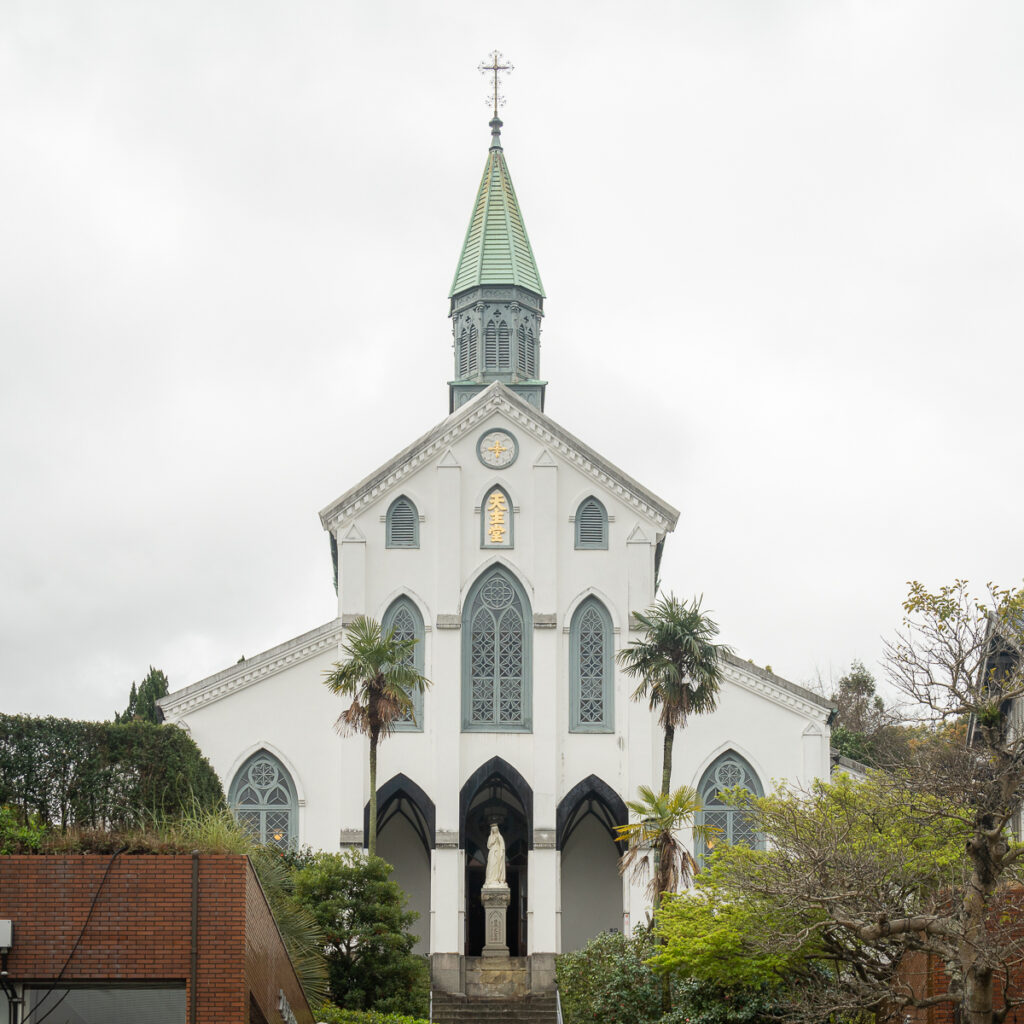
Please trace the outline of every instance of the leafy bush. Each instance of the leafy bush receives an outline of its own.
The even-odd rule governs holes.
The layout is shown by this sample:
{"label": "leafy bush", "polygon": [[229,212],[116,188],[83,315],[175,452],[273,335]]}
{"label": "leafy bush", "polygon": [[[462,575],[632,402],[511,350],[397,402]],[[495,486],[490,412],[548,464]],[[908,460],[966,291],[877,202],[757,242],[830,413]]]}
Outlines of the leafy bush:
{"label": "leafy bush", "polygon": [[179,728],[138,722],[120,724],[81,722],[64,719],[0,715],[0,804],[11,806],[23,825],[36,816],[40,822],[63,830],[71,827],[122,830],[136,827],[156,818],[224,806],[224,795],[218,778],[191,738]]}
{"label": "leafy bush", "polygon": [[326,949],[332,1001],[348,1010],[376,1010],[381,1013],[426,1015],[429,1002],[429,970],[426,958],[412,953],[415,937],[408,930],[418,915],[404,909],[408,898],[389,877],[393,867],[377,857],[367,857],[357,850],[343,853],[317,853],[295,873],[295,898],[312,912],[326,937]]}
{"label": "leafy bush", "polygon": [[20,821],[14,810],[7,806],[0,806],[0,851],[1,855],[35,852],[39,848],[47,830],[34,815],[24,822]]}
{"label": "leafy bush", "polygon": [[366,1011],[342,1009],[331,1003],[323,1003],[317,1014],[317,1019],[324,1024],[428,1024],[428,1021],[423,1018],[394,1014],[382,1013],[375,1011]]}
{"label": "leafy bush", "polygon": [[686,979],[674,987],[674,1009],[660,1020],[659,1024],[777,1024],[786,1007],[771,995],[769,991],[740,989],[725,990],[697,979]]}
{"label": "leafy bush", "polygon": [[630,939],[618,933],[603,933],[591,940],[583,950],[560,955],[556,961],[556,972],[565,1024],[648,1024],[661,1018],[661,985],[646,961],[653,953],[652,938],[639,926]]}

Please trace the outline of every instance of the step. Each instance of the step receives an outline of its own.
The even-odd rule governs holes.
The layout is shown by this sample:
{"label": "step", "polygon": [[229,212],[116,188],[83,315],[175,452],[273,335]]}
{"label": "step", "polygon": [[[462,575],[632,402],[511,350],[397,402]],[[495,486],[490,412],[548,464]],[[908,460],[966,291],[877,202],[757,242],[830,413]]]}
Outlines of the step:
{"label": "step", "polygon": [[433,1021],[437,1024],[554,1024],[557,1018],[555,996],[549,994],[528,996],[520,999],[503,998],[470,997],[435,992],[433,1007]]}

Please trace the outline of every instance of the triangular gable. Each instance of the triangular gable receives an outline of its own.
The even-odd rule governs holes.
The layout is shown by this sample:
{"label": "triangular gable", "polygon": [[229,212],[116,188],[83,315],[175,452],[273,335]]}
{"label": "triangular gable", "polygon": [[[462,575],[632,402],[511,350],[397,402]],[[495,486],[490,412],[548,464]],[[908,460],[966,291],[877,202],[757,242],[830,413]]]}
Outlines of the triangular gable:
{"label": "triangular gable", "polygon": [[448,451],[453,443],[495,412],[501,412],[519,429],[531,435],[553,453],[566,459],[579,471],[592,477],[596,484],[628,505],[652,524],[660,534],[673,530],[678,520],[679,511],[646,488],[500,382],[494,382],[385,464],[322,510],[320,516],[324,529],[332,530],[386,494],[401,487],[408,475]]}

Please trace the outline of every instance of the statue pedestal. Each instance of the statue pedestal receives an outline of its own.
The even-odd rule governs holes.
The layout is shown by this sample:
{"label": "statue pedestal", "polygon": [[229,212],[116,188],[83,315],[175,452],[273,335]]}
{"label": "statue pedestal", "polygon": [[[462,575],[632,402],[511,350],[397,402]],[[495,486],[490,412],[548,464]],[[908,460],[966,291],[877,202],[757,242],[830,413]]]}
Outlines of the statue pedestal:
{"label": "statue pedestal", "polygon": [[510,899],[510,888],[506,885],[485,884],[482,889],[481,897],[485,912],[485,943],[481,955],[485,957],[509,957],[510,953],[506,941],[506,914]]}

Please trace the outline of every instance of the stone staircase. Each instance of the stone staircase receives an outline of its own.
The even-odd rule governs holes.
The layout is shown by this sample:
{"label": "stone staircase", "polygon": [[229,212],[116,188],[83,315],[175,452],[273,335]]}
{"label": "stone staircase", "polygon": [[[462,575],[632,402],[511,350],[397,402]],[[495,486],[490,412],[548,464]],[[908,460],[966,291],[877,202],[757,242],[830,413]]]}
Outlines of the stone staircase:
{"label": "stone staircase", "polygon": [[556,998],[554,993],[538,994],[507,998],[493,998],[435,992],[433,998],[433,1021],[437,1024],[557,1024]]}

